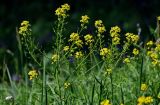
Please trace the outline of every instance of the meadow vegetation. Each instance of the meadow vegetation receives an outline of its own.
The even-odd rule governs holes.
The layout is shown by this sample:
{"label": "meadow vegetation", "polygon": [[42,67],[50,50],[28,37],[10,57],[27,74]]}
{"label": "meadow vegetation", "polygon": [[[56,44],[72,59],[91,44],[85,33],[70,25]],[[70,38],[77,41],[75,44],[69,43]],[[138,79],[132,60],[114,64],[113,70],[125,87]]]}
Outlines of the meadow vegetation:
{"label": "meadow vegetation", "polygon": [[[97,20],[93,23],[90,22],[91,18],[87,14],[80,17],[79,22],[80,24],[78,28],[71,33],[67,34],[67,27],[71,24],[67,21],[70,17],[69,13],[70,9],[70,5],[64,4],[55,10],[55,14],[57,19],[53,25],[53,33],[56,35],[52,37],[53,41],[52,50],[47,52],[36,43],[32,33],[32,24],[27,20],[23,20],[20,26],[17,30],[17,38],[20,60],[21,62],[22,72],[17,72],[21,77],[17,76],[13,79],[7,66],[7,62],[4,62],[3,67],[2,83],[0,86],[0,105],[159,105],[160,101],[160,60],[160,43],[157,36],[157,41],[150,40],[146,43],[141,42],[140,37],[140,32],[135,33],[123,31],[120,26],[114,26],[109,29],[111,30],[106,30],[105,25],[101,19]],[[93,30],[88,29],[89,24],[93,26]],[[8,83],[3,78],[8,77]],[[158,36],[159,33],[153,33]],[[157,18],[158,22],[160,19]]]}

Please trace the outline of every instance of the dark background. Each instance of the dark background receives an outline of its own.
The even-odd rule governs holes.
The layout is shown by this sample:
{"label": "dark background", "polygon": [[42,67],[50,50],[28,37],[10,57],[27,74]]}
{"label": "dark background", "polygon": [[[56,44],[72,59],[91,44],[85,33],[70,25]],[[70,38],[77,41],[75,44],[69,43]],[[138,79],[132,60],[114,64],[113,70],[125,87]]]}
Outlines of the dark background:
{"label": "dark background", "polygon": [[141,38],[142,40],[146,40],[153,37],[149,29],[151,27],[155,29],[156,27],[156,17],[160,15],[160,0],[7,0],[9,1],[5,0],[4,1],[0,1],[0,60],[2,61],[3,56],[6,52],[6,50],[12,51],[7,53],[10,53],[17,54],[16,28],[17,26],[18,28],[23,19],[24,20],[29,20],[32,26],[34,36],[37,37],[37,42],[38,40],[40,44],[46,43],[50,43],[52,35],[54,35],[52,28],[54,23],[57,19],[54,13],[55,10],[62,4],[67,3],[71,5],[71,8],[69,20],[70,24],[68,32],[70,32],[75,31],[76,27],[80,26],[79,25],[79,21],[82,14],[83,15],[88,14],[91,19],[91,25],[94,25],[94,21],[98,19],[102,19],[106,27],[108,33],[109,31],[111,26],[118,25],[124,30],[124,31],[129,32],[137,33],[137,29],[136,25],[139,23],[142,29]]}

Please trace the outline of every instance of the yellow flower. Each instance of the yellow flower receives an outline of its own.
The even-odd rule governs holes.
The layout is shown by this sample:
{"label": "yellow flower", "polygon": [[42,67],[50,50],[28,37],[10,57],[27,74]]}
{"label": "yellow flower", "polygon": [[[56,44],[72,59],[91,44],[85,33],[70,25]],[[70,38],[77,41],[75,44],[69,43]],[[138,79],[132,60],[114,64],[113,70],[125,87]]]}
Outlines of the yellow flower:
{"label": "yellow flower", "polygon": [[82,57],[83,55],[81,51],[75,53],[75,58],[77,58],[77,59]]}
{"label": "yellow flower", "polygon": [[139,39],[139,36],[138,35],[135,35],[131,36],[131,39],[134,44],[134,42],[137,43]]}
{"label": "yellow flower", "polygon": [[67,4],[63,4],[65,5],[61,5],[61,7],[57,8],[56,12],[55,10],[55,15],[59,16],[58,17],[58,19],[62,18],[66,18],[68,16],[67,11],[71,10],[70,9],[70,6]]}
{"label": "yellow flower", "polygon": [[113,34],[121,32],[121,30],[118,26],[113,26],[115,27],[111,27],[110,33],[112,37],[112,33]]}
{"label": "yellow flower", "polygon": [[126,63],[130,63],[130,59],[128,57],[124,59],[123,62]]}
{"label": "yellow flower", "polygon": [[137,35],[132,34],[134,33],[126,33],[125,35],[128,42],[131,43],[137,43],[139,39],[139,36]]}
{"label": "yellow flower", "polygon": [[153,41],[149,41],[149,43],[148,41],[146,45],[148,46],[152,46],[154,44]]}
{"label": "yellow flower", "polygon": [[120,105],[124,105],[122,102]]}
{"label": "yellow flower", "polygon": [[83,23],[83,25],[88,23],[89,21],[87,20],[91,19],[87,16],[89,15],[86,15],[82,16],[80,21],[82,26]]}
{"label": "yellow flower", "polygon": [[115,27],[111,27],[110,34],[112,38],[112,44],[115,45],[121,44],[120,43],[120,37],[119,32],[121,32],[121,29],[117,26],[113,26]]}
{"label": "yellow flower", "polygon": [[114,33],[110,34],[112,38],[116,37],[120,37],[119,33]]}
{"label": "yellow flower", "polygon": [[149,104],[153,102],[153,98],[150,96],[149,96],[145,98],[145,102],[143,103],[148,104]]}
{"label": "yellow flower", "polygon": [[139,54],[139,50],[135,48],[134,48],[132,53],[135,55],[138,55]]}
{"label": "yellow flower", "polygon": [[107,68],[109,69],[106,69],[105,74],[110,75],[112,73],[112,69],[111,68]]}
{"label": "yellow flower", "polygon": [[30,26],[32,26],[28,23],[30,22],[25,20],[23,21],[22,21],[20,29],[19,27],[19,32],[18,33],[24,36],[29,35],[31,35],[31,30]]}
{"label": "yellow flower", "polygon": [[29,70],[28,76],[29,74],[29,79],[32,80],[33,78],[37,78],[38,74],[36,71],[37,70],[31,70],[30,72]]}
{"label": "yellow flower", "polygon": [[154,66],[155,66],[159,63],[158,58],[158,54],[156,52],[152,51],[148,51],[147,53],[148,57],[149,55],[152,60],[153,67]]}
{"label": "yellow flower", "polygon": [[155,48],[155,51],[159,52],[160,50],[160,44],[157,44]]}
{"label": "yellow flower", "polygon": [[153,102],[153,98],[150,96],[144,97],[146,96],[143,96],[139,97],[137,101],[138,103],[138,105],[149,104],[151,104]]}
{"label": "yellow flower", "polygon": [[111,50],[107,48],[103,48],[100,50],[100,54],[104,60],[105,57],[107,57],[111,55]]}
{"label": "yellow flower", "polygon": [[103,24],[102,20],[96,20],[95,22],[95,26],[96,28],[104,26],[103,25]]}
{"label": "yellow flower", "polygon": [[64,9],[60,8],[57,8],[56,12],[55,10],[55,15],[59,16],[60,17],[65,17],[63,18],[67,17],[67,16]]}
{"label": "yellow flower", "polygon": [[69,42],[70,41],[75,41],[79,40],[80,37],[79,37],[78,33],[74,33],[74,31],[70,36]]}
{"label": "yellow flower", "polygon": [[153,51],[150,55],[151,58],[153,59],[157,59],[158,57],[158,55],[154,52]]}
{"label": "yellow flower", "polygon": [[100,36],[100,34],[104,33],[106,30],[104,25],[103,24],[102,20],[96,20],[95,22],[95,26],[98,30],[97,29],[98,33],[99,38]]}
{"label": "yellow flower", "polygon": [[141,91],[146,91],[148,87],[147,84],[141,84]]}
{"label": "yellow flower", "polygon": [[158,54],[157,53],[152,51],[148,51],[147,54],[148,55],[151,57],[153,66],[155,66],[159,63],[158,58]]}
{"label": "yellow flower", "polygon": [[29,24],[30,26],[29,21],[24,20],[23,22],[22,20],[21,26],[29,26]]}
{"label": "yellow flower", "polygon": [[65,82],[64,84],[64,88],[67,89],[71,84],[69,82]]}
{"label": "yellow flower", "polygon": [[104,33],[106,30],[104,26],[100,27],[98,27],[98,32],[100,33]]}
{"label": "yellow flower", "polygon": [[59,55],[55,54],[53,54],[52,57],[52,63],[57,62],[59,59]]}
{"label": "yellow flower", "polygon": [[146,97],[142,96],[137,99],[139,100],[137,100],[140,105],[144,103],[145,102],[145,98]]}
{"label": "yellow flower", "polygon": [[114,45],[116,45],[120,44],[120,38],[119,37],[116,37],[112,38],[112,44]]}
{"label": "yellow flower", "polygon": [[85,42],[86,40],[85,44],[88,45],[93,44],[91,43],[95,40],[93,40],[93,36],[90,34],[88,34],[84,36]]}
{"label": "yellow flower", "polygon": [[153,66],[155,66],[160,62],[156,59],[152,59],[154,60],[152,62]]}
{"label": "yellow flower", "polygon": [[147,49],[149,49],[154,45],[153,41],[149,41],[146,43]]}
{"label": "yellow flower", "polygon": [[60,6],[65,10],[68,11],[70,10],[70,4],[69,6],[66,2],[66,4]]}
{"label": "yellow flower", "polygon": [[65,46],[63,49],[64,51],[68,51],[69,50],[69,46]]}
{"label": "yellow flower", "polygon": [[152,53],[152,51],[147,51],[147,55],[150,56]]}
{"label": "yellow flower", "polygon": [[111,105],[109,101],[110,100],[105,99],[107,100],[102,101],[100,105]]}
{"label": "yellow flower", "polygon": [[75,44],[79,47],[83,47],[83,41],[79,39],[80,40],[75,41]]}

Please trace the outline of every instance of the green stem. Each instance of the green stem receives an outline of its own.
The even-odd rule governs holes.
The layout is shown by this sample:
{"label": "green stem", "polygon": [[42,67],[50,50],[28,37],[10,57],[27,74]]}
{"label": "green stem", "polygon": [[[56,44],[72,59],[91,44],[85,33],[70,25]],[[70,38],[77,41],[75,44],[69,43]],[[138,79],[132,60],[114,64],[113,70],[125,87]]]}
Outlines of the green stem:
{"label": "green stem", "polygon": [[[40,66],[42,65],[37,61],[37,60],[33,54],[30,50],[29,46],[28,45],[28,41],[27,43],[26,39],[24,39],[25,41],[26,46],[28,51],[29,51],[29,53],[35,62]],[[31,41],[31,40],[30,39],[30,41]]]}
{"label": "green stem", "polygon": [[112,100],[112,104],[113,102],[113,75],[112,77],[113,74],[110,75],[111,83],[111,88]]}
{"label": "green stem", "polygon": [[44,56],[43,58],[43,77],[42,90],[42,98],[41,102],[42,100],[42,105],[48,105],[47,96],[46,83],[46,66]]}
{"label": "green stem", "polygon": [[21,66],[21,71],[23,67],[23,58],[22,45],[18,31],[18,28],[16,26],[16,38],[18,42],[18,47],[20,55],[20,60],[21,64],[20,62]]}

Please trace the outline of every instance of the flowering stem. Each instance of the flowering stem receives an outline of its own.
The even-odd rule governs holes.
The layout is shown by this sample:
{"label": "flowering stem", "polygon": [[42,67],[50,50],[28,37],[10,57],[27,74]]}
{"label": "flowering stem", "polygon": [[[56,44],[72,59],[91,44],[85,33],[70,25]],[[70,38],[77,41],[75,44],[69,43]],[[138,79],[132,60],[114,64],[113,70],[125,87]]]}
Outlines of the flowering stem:
{"label": "flowering stem", "polygon": [[[26,40],[25,38],[25,43],[28,51],[31,56],[36,63],[40,66],[42,65],[37,61],[37,60],[33,54],[33,52],[31,52],[27,41]],[[32,43],[31,39],[29,42]]]}
{"label": "flowering stem", "polygon": [[[141,88],[142,81],[143,69],[143,61],[144,63],[143,58],[143,54],[142,57],[141,63],[140,74],[140,84],[139,84]],[[140,92],[140,87],[139,90]]]}
{"label": "flowering stem", "polygon": [[121,60],[122,56],[126,51],[128,47],[128,44],[125,44],[124,47],[123,51],[121,52],[118,58],[117,62],[116,62],[114,67],[116,67],[120,60]]}
{"label": "flowering stem", "polygon": [[23,66],[23,58],[22,45],[18,31],[18,28],[16,26],[16,36],[18,43],[18,47],[20,55],[21,68],[22,70]]}

